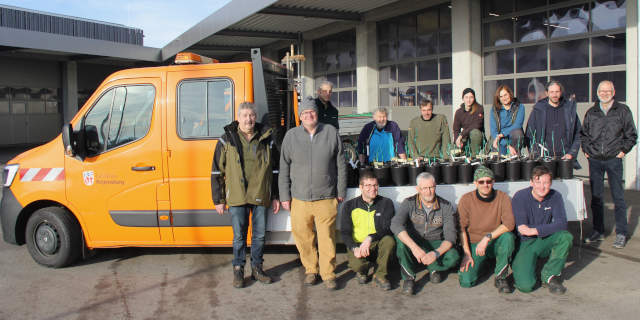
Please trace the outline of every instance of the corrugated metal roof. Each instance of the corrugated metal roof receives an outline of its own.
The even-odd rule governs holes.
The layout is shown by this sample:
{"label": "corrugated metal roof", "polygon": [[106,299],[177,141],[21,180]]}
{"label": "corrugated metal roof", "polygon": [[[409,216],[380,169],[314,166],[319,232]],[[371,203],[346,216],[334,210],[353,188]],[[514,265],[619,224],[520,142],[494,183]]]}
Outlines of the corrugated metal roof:
{"label": "corrugated metal roof", "polygon": [[255,14],[231,26],[230,29],[238,29],[256,31],[290,32],[303,32],[317,28],[336,21],[335,20],[314,18],[308,18],[296,16],[270,15],[271,14]]}
{"label": "corrugated metal roof", "polygon": [[198,45],[211,46],[246,46],[259,47],[264,46],[274,41],[273,39],[250,37],[223,36],[222,36],[212,36],[199,42]]}
{"label": "corrugated metal roof", "polygon": [[310,9],[319,9],[345,11],[363,13],[388,4],[399,1],[397,0],[346,0],[324,0],[320,1],[316,0],[280,0],[273,5],[276,6],[282,6],[303,8]]}

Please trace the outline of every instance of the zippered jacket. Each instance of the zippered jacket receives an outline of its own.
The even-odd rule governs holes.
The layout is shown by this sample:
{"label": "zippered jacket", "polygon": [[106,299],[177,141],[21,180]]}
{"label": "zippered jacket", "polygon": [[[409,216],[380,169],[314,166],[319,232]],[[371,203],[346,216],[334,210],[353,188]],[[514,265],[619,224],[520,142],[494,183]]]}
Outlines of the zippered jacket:
{"label": "zippered jacket", "polygon": [[431,211],[426,216],[419,194],[416,194],[405,199],[401,204],[396,215],[392,218],[391,229],[396,237],[400,232],[405,231],[414,239],[422,238],[426,240],[445,240],[455,244],[457,240],[457,218],[456,212],[450,202],[436,195],[436,200]]}
{"label": "zippered jacket", "polygon": [[599,101],[586,112],[581,132],[582,149],[587,154],[595,159],[602,160],[608,160],[616,157],[619,152],[629,153],[636,143],[637,137],[636,127],[633,120],[633,116],[628,106],[615,100],[606,115],[602,112]]}
{"label": "zippered jacket", "polygon": [[388,198],[378,195],[374,200],[372,204],[367,203],[359,196],[344,203],[340,212],[342,241],[344,242],[347,249],[351,250],[359,245],[368,236],[372,237],[372,241],[378,241],[387,235],[391,235],[390,225],[395,212],[393,202]]}
{"label": "zippered jacket", "polygon": [[244,160],[247,155],[243,155],[242,144],[238,132],[238,122],[236,120],[224,128],[225,132],[219,140],[215,149],[212,165],[211,181],[212,199],[215,204],[226,204],[230,206],[239,206],[249,204],[269,207],[272,199],[277,199],[278,194],[277,181],[272,177],[276,166],[274,159],[279,155],[272,138],[272,129],[259,123],[255,123],[255,131],[258,136],[258,145],[255,155],[255,170],[245,175],[244,168]]}

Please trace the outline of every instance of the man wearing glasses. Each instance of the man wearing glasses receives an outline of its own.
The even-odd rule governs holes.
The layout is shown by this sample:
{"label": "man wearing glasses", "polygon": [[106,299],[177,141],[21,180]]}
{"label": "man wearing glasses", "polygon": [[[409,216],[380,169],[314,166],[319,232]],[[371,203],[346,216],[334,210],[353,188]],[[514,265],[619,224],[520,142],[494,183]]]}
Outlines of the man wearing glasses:
{"label": "man wearing glasses", "polygon": [[333,290],[337,288],[335,277],[335,226],[338,202],[342,202],[346,194],[346,166],[341,141],[336,128],[318,122],[317,109],[313,98],[306,98],[298,109],[302,125],[291,129],[286,133],[282,143],[278,186],[283,209],[291,211],[291,229],[306,275],[303,283],[308,286],[316,284],[319,273],[328,289]]}
{"label": "man wearing glasses", "polygon": [[395,211],[393,203],[390,199],[378,195],[378,182],[372,171],[367,171],[360,175],[359,184],[361,195],[346,202],[341,209],[341,227],[342,239],[346,246],[349,266],[356,274],[357,279],[360,284],[365,284],[368,280],[368,273],[371,263],[375,261],[375,269],[373,277],[375,285],[384,290],[390,290],[391,286],[387,278],[388,264],[393,253],[395,242],[390,230],[391,221]]}
{"label": "man wearing glasses", "polygon": [[507,280],[509,262],[513,252],[515,236],[511,231],[514,229],[515,223],[512,209],[511,200],[507,194],[493,188],[494,175],[491,170],[483,166],[479,166],[474,173],[474,182],[476,190],[463,195],[458,204],[458,209],[461,231],[461,240],[464,254],[459,272],[459,280],[461,287],[471,287],[475,285],[484,264],[490,259],[495,259],[495,285],[500,293],[512,293],[513,289]]}
{"label": "man wearing glasses", "polygon": [[397,213],[391,221],[391,229],[397,238],[397,248],[396,252],[401,268],[401,274],[403,281],[403,294],[409,295],[413,294],[416,276],[417,272],[426,267],[429,272],[431,283],[438,283],[442,281],[442,273],[456,266],[460,259],[459,252],[452,246],[457,242],[455,210],[448,201],[436,195],[436,181],[432,174],[424,172],[418,175],[416,183],[417,194],[407,198],[403,201]]}
{"label": "man wearing glasses", "polygon": [[520,238],[519,248],[513,263],[513,271],[516,288],[523,292],[531,292],[536,283],[536,265],[538,258],[548,258],[541,272],[542,285],[549,288],[550,292],[554,294],[562,294],[567,290],[562,284],[561,273],[572,245],[573,236],[567,230],[567,220],[562,195],[551,188],[552,180],[550,170],[544,166],[537,166],[532,171],[530,183],[531,186],[517,192],[513,198],[513,209],[517,228]]}

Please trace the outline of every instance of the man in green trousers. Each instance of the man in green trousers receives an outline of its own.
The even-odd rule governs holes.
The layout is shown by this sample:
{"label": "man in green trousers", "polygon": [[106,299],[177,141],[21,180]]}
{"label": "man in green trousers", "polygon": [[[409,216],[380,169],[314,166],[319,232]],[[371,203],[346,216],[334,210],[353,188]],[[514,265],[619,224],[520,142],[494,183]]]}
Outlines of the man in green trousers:
{"label": "man in green trousers", "polygon": [[448,201],[436,195],[436,180],[430,173],[424,172],[418,175],[416,183],[417,194],[407,198],[403,201],[397,213],[391,221],[391,229],[396,236],[397,247],[396,252],[401,268],[401,274],[403,281],[403,294],[412,295],[415,283],[416,273],[425,267],[429,270],[431,283],[438,283],[442,281],[441,273],[457,266],[460,259],[459,253],[453,246],[456,242],[457,236],[455,210]]}
{"label": "man in green trousers", "polygon": [[548,287],[550,292],[554,294],[563,294],[566,290],[562,283],[561,273],[572,245],[573,236],[567,230],[567,221],[564,201],[560,193],[551,189],[551,174],[548,168],[543,166],[538,166],[533,169],[530,182],[531,186],[516,193],[513,199],[513,209],[517,228],[520,239],[519,249],[512,265],[516,288],[523,292],[531,292],[536,283],[535,269],[538,258],[548,258],[541,272],[541,281],[543,286]]}

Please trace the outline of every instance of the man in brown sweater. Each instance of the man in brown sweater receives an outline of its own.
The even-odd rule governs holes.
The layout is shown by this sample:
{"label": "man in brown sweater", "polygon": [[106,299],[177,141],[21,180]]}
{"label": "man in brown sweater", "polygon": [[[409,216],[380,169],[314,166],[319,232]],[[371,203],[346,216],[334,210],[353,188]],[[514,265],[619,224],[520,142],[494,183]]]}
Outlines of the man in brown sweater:
{"label": "man in brown sweater", "polygon": [[515,221],[512,209],[511,200],[507,194],[501,191],[493,189],[494,178],[493,171],[481,165],[474,173],[474,182],[476,190],[463,195],[459,201],[458,208],[461,231],[461,240],[464,254],[459,272],[459,280],[461,287],[471,287],[475,285],[480,271],[488,258],[496,260],[494,272],[495,276],[495,285],[500,293],[512,293],[513,289],[507,280],[509,262],[515,247],[515,237],[512,231],[515,225]]}

